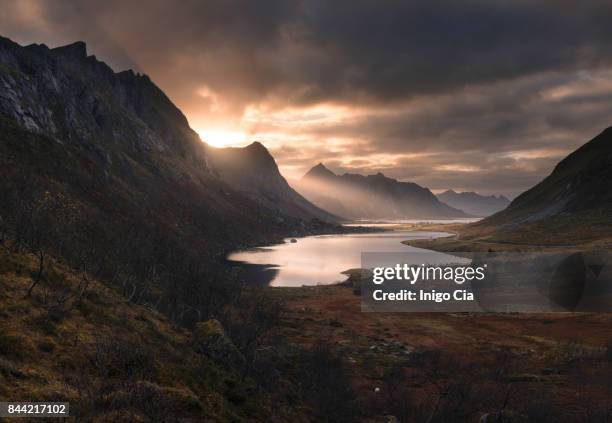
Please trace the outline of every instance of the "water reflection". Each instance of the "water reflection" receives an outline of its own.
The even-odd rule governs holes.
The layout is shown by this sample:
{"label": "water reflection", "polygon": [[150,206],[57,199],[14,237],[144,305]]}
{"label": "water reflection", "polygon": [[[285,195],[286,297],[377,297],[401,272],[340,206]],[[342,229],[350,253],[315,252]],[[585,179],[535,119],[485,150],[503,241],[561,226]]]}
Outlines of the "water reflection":
{"label": "water reflection", "polygon": [[229,255],[228,260],[238,262],[247,269],[247,277],[251,280],[267,282],[272,286],[292,287],[306,285],[334,284],[347,278],[341,272],[346,270],[360,267],[361,252],[426,252],[432,263],[452,257],[445,254],[417,248],[405,245],[400,242],[409,239],[435,238],[451,235],[447,233],[419,231],[390,231],[378,233],[330,235],[313,236],[300,238],[294,244],[287,239],[285,243],[259,249],[235,252]]}

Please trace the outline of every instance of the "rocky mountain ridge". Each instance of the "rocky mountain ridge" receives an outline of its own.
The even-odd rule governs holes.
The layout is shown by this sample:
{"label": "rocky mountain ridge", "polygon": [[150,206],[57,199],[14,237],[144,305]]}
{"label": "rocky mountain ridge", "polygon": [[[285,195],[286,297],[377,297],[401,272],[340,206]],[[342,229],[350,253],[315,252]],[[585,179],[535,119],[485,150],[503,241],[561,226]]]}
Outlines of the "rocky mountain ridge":
{"label": "rocky mountain ridge", "polygon": [[196,152],[199,138],[189,127],[186,118],[157,86],[145,75],[137,74],[130,70],[116,73],[106,64],[87,54],[85,43],[79,42],[51,49],[44,45],[34,44],[23,47],[5,38],[0,38],[0,61],[2,68],[0,75],[3,92],[0,96],[0,113],[6,117],[13,119],[17,124],[31,132],[51,137],[59,141],[77,144],[93,144],[103,142],[134,150],[175,152],[184,155]]}
{"label": "rocky mountain ridge", "polygon": [[411,182],[403,182],[387,177],[381,173],[374,175],[363,175],[346,173],[342,175],[336,175],[320,163],[308,171],[300,181],[297,188],[304,196],[318,206],[335,214],[351,218],[382,219],[386,218],[399,219],[423,218],[428,219],[467,217],[466,213],[440,202],[430,190]]}
{"label": "rocky mountain ridge", "polygon": [[[35,179],[36,188],[57,192],[84,208],[104,212],[103,219],[144,220],[159,228],[165,227],[182,242],[199,248],[206,254],[218,254],[230,248],[263,243],[286,236],[339,230],[336,225],[323,222],[334,218],[307,202],[287,185],[272,158],[262,145],[218,153],[201,141],[182,113],[147,76],[129,71],[117,72],[87,53],[85,43],[79,42],[56,48],[35,44],[23,47],[5,38],[0,38],[0,161],[3,169],[0,174],[5,181],[14,180],[19,173]],[[239,184],[231,164],[241,162],[241,180],[250,181],[249,185]],[[248,169],[258,172],[267,165],[268,179],[262,182],[256,173],[249,174]]]}

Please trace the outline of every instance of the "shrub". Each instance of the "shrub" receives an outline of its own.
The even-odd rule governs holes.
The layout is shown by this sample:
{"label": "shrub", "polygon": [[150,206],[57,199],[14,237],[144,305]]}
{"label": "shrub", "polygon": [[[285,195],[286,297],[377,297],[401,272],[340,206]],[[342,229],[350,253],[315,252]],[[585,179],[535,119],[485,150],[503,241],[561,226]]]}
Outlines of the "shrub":
{"label": "shrub", "polygon": [[186,416],[199,413],[202,408],[200,401],[194,393],[187,388],[178,388],[161,386],[151,382],[143,381],[130,386],[129,389],[117,391],[110,395],[107,399],[115,408],[122,409],[132,409],[136,410],[151,421],[159,422],[179,420],[179,416]]}
{"label": "shrub", "polygon": [[154,376],[156,372],[154,355],[148,347],[136,341],[125,339],[118,339],[108,337],[98,339],[94,345],[94,352],[92,358],[93,365],[100,377],[107,381],[115,380],[123,383],[133,381],[150,379]]}
{"label": "shrub", "polygon": [[21,378],[25,378],[27,375],[18,368],[14,363],[9,360],[0,357],[0,375],[3,375],[7,377]]}
{"label": "shrub", "polygon": [[56,346],[54,342],[50,339],[46,339],[41,341],[40,341],[37,346],[40,351],[47,353],[53,352]]}
{"label": "shrub", "polygon": [[357,420],[355,402],[355,395],[352,389],[352,384],[342,359],[331,351],[328,346],[320,345],[308,352],[302,359],[304,363],[300,377],[303,390],[302,397],[311,403],[313,421],[338,422],[349,422]]}
{"label": "shrub", "polygon": [[15,331],[3,329],[0,332],[0,355],[12,360],[21,360],[31,355],[34,351],[33,343],[27,336]]}

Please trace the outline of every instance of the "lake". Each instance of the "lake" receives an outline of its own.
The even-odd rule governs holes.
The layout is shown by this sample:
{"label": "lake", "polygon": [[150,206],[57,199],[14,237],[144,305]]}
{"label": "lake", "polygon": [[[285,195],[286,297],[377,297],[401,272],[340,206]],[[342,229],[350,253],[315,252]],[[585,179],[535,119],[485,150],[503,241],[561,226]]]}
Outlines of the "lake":
{"label": "lake", "polygon": [[279,287],[297,287],[305,285],[321,285],[338,283],[348,278],[340,272],[360,267],[361,252],[418,252],[420,257],[426,257],[428,262],[442,262],[455,258],[446,254],[421,249],[405,245],[400,242],[409,239],[435,238],[447,236],[451,234],[438,232],[396,230],[376,233],[325,235],[296,238],[297,242],[290,242],[290,237],[282,244],[232,253],[227,257],[230,262],[238,262],[251,272],[250,278]]}

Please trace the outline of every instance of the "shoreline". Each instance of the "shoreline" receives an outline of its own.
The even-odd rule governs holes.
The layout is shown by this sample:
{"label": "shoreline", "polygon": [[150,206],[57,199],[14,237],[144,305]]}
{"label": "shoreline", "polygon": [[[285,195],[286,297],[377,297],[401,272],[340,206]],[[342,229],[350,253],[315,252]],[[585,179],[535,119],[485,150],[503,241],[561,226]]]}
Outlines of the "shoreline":
{"label": "shoreline", "polygon": [[[435,225],[423,225],[415,228],[412,230],[428,230],[452,233],[451,236],[432,239],[422,239],[406,240],[402,242],[407,245],[443,253],[493,252],[530,252],[534,251],[545,252],[567,252],[582,251],[590,249],[602,249],[598,242],[591,241],[583,243],[569,244],[538,244],[523,242],[519,242],[498,240],[476,239],[460,239],[461,235],[461,230],[466,224],[453,225],[437,224]],[[607,249],[604,245],[603,249]]]}
{"label": "shoreline", "polygon": [[[564,407],[563,398],[571,397],[574,405],[586,404],[595,397],[603,400],[606,391],[595,387],[577,392],[577,386],[581,386],[580,377],[573,374],[575,363],[580,363],[580,372],[601,371],[602,363],[607,363],[607,354],[612,336],[612,315],[605,313],[416,313],[370,313],[361,311],[361,296],[352,278],[360,269],[349,269],[342,273],[350,275],[347,280],[338,284],[294,287],[266,287],[268,292],[283,303],[286,310],[282,325],[276,333],[303,349],[316,348],[323,340],[349,366],[356,396],[362,401],[370,401],[377,387],[384,392],[389,373],[399,367],[415,381],[409,383],[413,398],[425,399],[430,393],[419,380],[427,380],[436,369],[434,360],[431,364],[420,364],[429,357],[442,357],[457,365],[458,377],[470,378],[471,374],[462,374],[461,369],[490,367],[492,358],[503,356],[507,367],[502,383],[520,385],[526,401],[532,395],[543,390],[558,394],[550,407]],[[408,245],[424,248],[439,243],[431,250],[452,253],[451,247],[462,225],[437,225],[416,225],[410,230],[447,232],[454,234],[444,238],[402,241]],[[492,380],[484,376],[484,384]]]}
{"label": "shoreline", "polygon": [[[261,286],[269,286],[279,272],[279,265],[274,263],[253,263],[243,259],[232,259],[231,256],[238,253],[253,252],[261,252],[270,251],[270,247],[286,245],[289,242],[299,242],[294,238],[303,239],[314,237],[335,236],[340,237],[344,235],[359,234],[380,234],[398,232],[406,233],[418,228],[420,224],[396,224],[389,222],[390,227],[370,226],[341,226],[344,230],[332,233],[327,232],[293,237],[289,236],[282,238],[282,241],[266,243],[265,245],[261,245],[232,250],[224,255],[222,261],[222,265],[232,270],[238,270],[242,278],[251,283]],[[342,285],[350,282],[351,274],[355,269],[345,269],[338,272],[339,275],[343,274],[349,276],[345,279],[323,284],[301,285],[300,286]],[[449,231],[439,232],[442,237],[450,232]],[[282,286],[283,289],[289,287],[294,288],[297,286]],[[399,235],[398,239],[403,239]],[[399,241],[400,245],[404,241]]]}

